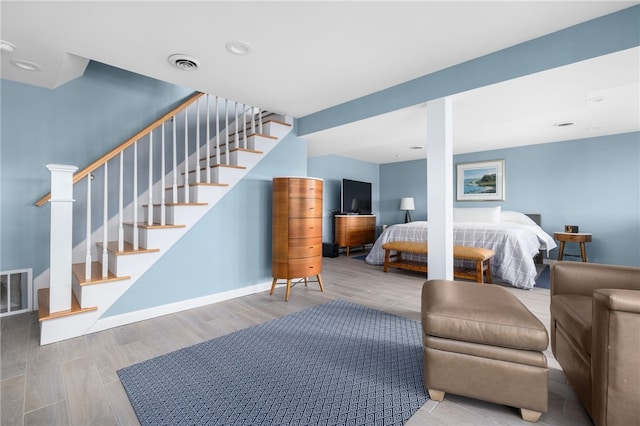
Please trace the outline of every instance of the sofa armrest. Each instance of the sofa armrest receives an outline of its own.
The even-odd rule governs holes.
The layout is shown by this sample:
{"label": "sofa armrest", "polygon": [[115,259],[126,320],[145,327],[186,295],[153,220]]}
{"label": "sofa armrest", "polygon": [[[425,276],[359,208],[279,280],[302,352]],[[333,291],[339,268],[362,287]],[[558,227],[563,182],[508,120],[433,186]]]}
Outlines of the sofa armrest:
{"label": "sofa armrest", "polygon": [[592,296],[594,290],[602,288],[610,288],[636,290],[640,290],[640,268],[636,267],[602,264],[561,261],[551,264],[551,296],[558,294],[574,294],[588,296]]}
{"label": "sofa armrest", "polygon": [[597,289],[593,295],[593,318],[591,364],[592,386],[592,415],[596,425],[634,424],[640,416],[640,346],[640,290]]}

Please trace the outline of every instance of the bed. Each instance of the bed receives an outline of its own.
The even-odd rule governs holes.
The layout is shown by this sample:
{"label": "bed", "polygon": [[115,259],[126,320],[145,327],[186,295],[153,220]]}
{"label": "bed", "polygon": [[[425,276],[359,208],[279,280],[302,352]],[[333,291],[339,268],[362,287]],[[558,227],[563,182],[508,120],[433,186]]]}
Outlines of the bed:
{"label": "bed", "polygon": [[[454,245],[459,245],[488,248],[496,252],[491,262],[493,276],[518,288],[530,289],[534,287],[537,272],[534,258],[542,251],[548,251],[556,247],[556,241],[537,224],[523,213],[511,211],[502,211],[498,208],[464,208],[454,209]],[[427,241],[428,229],[428,221],[418,221],[405,224],[394,225],[387,227],[376,241],[366,258],[366,262],[373,265],[383,265],[385,252],[381,245],[391,241]],[[425,256],[408,254],[406,259],[426,262]]]}

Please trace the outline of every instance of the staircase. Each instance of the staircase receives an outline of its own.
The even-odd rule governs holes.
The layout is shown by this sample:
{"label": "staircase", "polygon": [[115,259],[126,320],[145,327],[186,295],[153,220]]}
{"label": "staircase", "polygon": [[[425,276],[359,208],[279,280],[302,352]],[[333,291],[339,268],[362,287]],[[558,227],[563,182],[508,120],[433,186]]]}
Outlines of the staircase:
{"label": "staircase", "polygon": [[[114,325],[100,317],[197,222],[243,178],[292,128],[290,118],[203,94],[196,94],[182,105],[171,111],[118,147],[73,176],[73,185],[83,182],[85,188],[74,188],[74,221],[81,220],[85,233],[74,247],[57,247],[53,229],[79,229],[77,224],[65,224],[66,217],[55,218],[55,202],[70,203],[69,196],[56,200],[49,194],[41,198],[35,205],[42,205],[51,198],[52,206],[52,252],[50,270],[50,287],[38,290],[38,303],[41,345],[56,342],[109,328]],[[64,250],[68,250],[73,264],[64,261]],[[52,171],[52,195],[57,180]],[[146,180],[146,188],[138,187]]]}

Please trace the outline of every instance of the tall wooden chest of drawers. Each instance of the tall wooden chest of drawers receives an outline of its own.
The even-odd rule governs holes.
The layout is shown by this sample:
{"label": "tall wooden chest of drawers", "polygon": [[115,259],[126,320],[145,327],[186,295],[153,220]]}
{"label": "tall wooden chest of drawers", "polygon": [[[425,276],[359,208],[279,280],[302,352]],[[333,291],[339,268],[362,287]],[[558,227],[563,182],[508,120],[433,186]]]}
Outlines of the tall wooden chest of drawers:
{"label": "tall wooden chest of drawers", "polygon": [[316,276],[321,291],[323,291],[321,275],[322,265],[322,226],[323,180],[317,178],[295,177],[275,177],[273,181],[272,263],[272,270],[273,280],[270,295],[274,292],[278,279],[286,279],[285,301],[289,299],[291,280],[297,278],[303,279],[306,286],[308,277]]}

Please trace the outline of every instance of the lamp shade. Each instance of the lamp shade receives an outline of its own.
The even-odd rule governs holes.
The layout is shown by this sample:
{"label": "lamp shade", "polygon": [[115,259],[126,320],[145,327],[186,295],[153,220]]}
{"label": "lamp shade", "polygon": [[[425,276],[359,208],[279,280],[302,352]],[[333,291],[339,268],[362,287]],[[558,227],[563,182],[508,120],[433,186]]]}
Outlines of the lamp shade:
{"label": "lamp shade", "polygon": [[415,210],[414,198],[412,197],[404,197],[402,198],[401,199],[400,206],[400,210]]}

